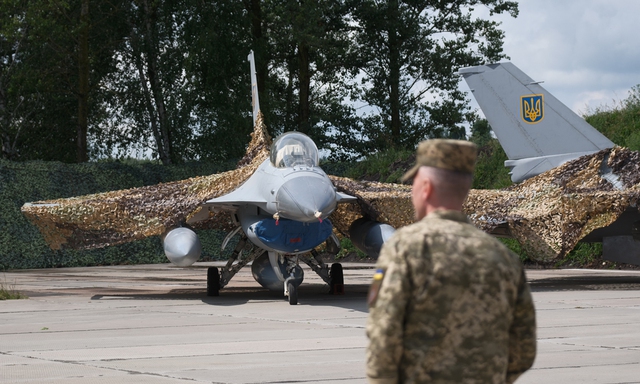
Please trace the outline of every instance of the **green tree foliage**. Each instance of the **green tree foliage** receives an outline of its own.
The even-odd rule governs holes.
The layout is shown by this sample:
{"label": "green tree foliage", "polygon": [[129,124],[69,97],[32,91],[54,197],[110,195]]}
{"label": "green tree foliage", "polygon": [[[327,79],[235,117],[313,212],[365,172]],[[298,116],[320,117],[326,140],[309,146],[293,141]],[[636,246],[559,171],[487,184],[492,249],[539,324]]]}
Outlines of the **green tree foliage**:
{"label": "green tree foliage", "polygon": [[355,37],[361,72],[361,80],[356,98],[373,111],[364,115],[359,127],[348,132],[342,132],[338,137],[340,144],[358,155],[374,152],[389,147],[411,149],[421,140],[432,137],[464,137],[464,131],[460,125],[471,116],[465,112],[467,103],[464,94],[458,90],[459,77],[455,73],[461,67],[496,61],[504,57],[502,53],[502,41],[504,34],[494,20],[472,19],[471,13],[474,6],[487,6],[492,14],[507,12],[515,17],[517,13],[517,3],[510,1],[480,1],[472,0],[444,2],[388,0],[384,1],[362,0],[354,2],[353,15],[357,30]]}
{"label": "green tree foliage", "polygon": [[479,151],[474,178],[473,188],[478,189],[497,189],[506,187],[512,184],[510,177],[508,168],[504,167],[504,162],[508,159],[506,154],[498,140],[492,137],[491,132],[491,127],[486,119],[478,119],[473,124],[471,128],[471,135],[470,140],[478,146]]}
{"label": "green tree foliage", "polygon": [[291,130],[300,131],[312,137],[319,147],[327,147],[327,137],[335,126],[352,126],[355,113],[354,108],[343,102],[349,93],[348,79],[352,77],[355,66],[350,31],[348,2],[343,0],[302,1],[294,0],[264,0],[264,12],[268,31],[267,42],[270,54],[269,102],[268,123],[275,134]]}
{"label": "green tree foliage", "polygon": [[2,72],[0,84],[0,92],[5,108],[0,107],[4,152],[2,157],[23,160],[35,159],[68,161],[84,161],[88,158],[87,128],[102,116],[99,106],[101,83],[105,75],[114,69],[114,52],[122,32],[119,11],[119,3],[115,1],[99,1],[91,2],[87,0],[65,1],[14,1],[6,0],[0,2],[0,49]]}
{"label": "green tree foliage", "polygon": [[108,156],[119,149],[122,156],[133,145],[144,151],[150,151],[165,164],[172,164],[183,158],[194,158],[190,144],[194,136],[190,126],[192,106],[187,97],[189,86],[184,69],[185,51],[183,31],[184,22],[180,17],[180,1],[168,1],[141,0],[127,3],[123,13],[128,27],[128,33],[119,52],[119,70],[111,73],[105,85],[109,89],[112,97],[106,101],[113,111],[111,118],[107,120],[95,131],[96,141],[96,148],[102,156]]}
{"label": "green tree foliage", "polygon": [[[512,184],[509,173],[509,169],[504,166],[507,157],[498,140],[492,137],[491,128],[486,119],[479,119],[473,124],[472,129],[471,141],[478,145],[479,151],[474,178],[473,189],[498,189],[507,187]],[[387,182],[399,183],[402,175],[415,164],[415,150],[396,150],[390,147],[389,149],[375,153],[347,166],[339,166],[346,163],[334,163],[327,167],[328,170],[337,169],[339,174],[351,178]]]}
{"label": "green tree foliage", "polygon": [[613,107],[604,106],[596,109],[585,116],[585,120],[601,132],[608,138],[618,145],[626,147],[632,150],[640,150],[640,84],[633,87],[629,92],[629,96],[618,105]]}
{"label": "green tree foliage", "polygon": [[[388,147],[409,148],[422,138],[436,136],[465,137],[461,124],[466,117],[464,96],[455,89],[459,78],[453,74],[458,67],[501,58],[503,35],[495,21],[470,19],[472,6],[487,6],[495,13],[517,13],[516,2],[500,0],[469,0],[453,2],[346,0],[335,1],[249,0],[230,2],[205,2],[190,0],[40,0],[28,2],[0,0],[0,124],[5,158],[73,161],[140,154],[160,159],[165,164],[196,159],[214,160],[241,156],[251,128],[247,55],[250,49],[255,50],[261,105],[273,135],[294,129],[309,134],[321,148],[332,149],[344,158],[370,153]],[[371,112],[356,114],[356,107],[363,107]],[[437,95],[437,101],[425,101],[427,95]]]}

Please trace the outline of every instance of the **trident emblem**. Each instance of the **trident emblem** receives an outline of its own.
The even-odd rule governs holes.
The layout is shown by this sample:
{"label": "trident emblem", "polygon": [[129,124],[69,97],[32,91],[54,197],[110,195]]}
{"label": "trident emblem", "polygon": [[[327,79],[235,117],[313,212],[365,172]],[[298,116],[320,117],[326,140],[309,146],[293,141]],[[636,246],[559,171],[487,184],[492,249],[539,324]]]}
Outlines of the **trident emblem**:
{"label": "trident emblem", "polygon": [[533,124],[540,122],[544,117],[544,108],[543,95],[541,94],[537,95],[529,95],[521,96],[521,114],[522,118],[526,123]]}

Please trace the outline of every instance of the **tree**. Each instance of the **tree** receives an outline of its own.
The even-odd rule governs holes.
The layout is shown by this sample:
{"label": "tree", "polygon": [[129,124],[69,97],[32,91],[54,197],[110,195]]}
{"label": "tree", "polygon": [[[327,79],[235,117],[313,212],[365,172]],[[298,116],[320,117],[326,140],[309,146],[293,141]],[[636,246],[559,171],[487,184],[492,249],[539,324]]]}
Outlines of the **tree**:
{"label": "tree", "polygon": [[355,66],[352,55],[352,40],[350,36],[348,1],[271,0],[263,3],[263,9],[266,21],[267,41],[271,55],[269,86],[270,109],[266,114],[275,133],[292,130],[300,131],[312,137],[321,148],[326,146],[328,136],[336,125],[351,124],[349,119],[353,112],[353,108],[343,102],[349,93],[344,80],[350,78]]}
{"label": "tree", "polygon": [[21,69],[20,62],[26,39],[26,29],[22,20],[24,12],[16,3],[9,1],[1,1],[0,6],[0,13],[4,15],[0,28],[0,151],[2,158],[15,160],[18,156],[17,144],[22,127],[17,123],[22,115],[21,110],[24,105],[24,95],[26,94],[17,80],[20,77],[18,73]]}
{"label": "tree", "polygon": [[618,104],[617,106],[611,107],[604,106],[596,109],[584,117],[586,121],[597,129],[616,144],[627,147],[632,150],[640,150],[640,84],[633,87],[629,92],[629,96]]}
{"label": "tree", "polygon": [[[247,57],[252,48],[257,55],[256,64],[258,75],[258,90],[261,97],[266,90],[265,85],[268,61],[265,57],[266,52],[263,40],[260,1],[252,0],[240,2],[194,2],[185,12],[185,28],[183,44],[188,48],[185,69],[190,86],[197,130],[194,149],[200,158],[215,161],[229,159],[237,159],[243,156],[252,131],[251,94],[251,87]],[[269,98],[260,97],[261,107],[268,105]]]}
{"label": "tree", "polygon": [[492,138],[491,131],[493,130],[486,119],[479,119],[474,121],[471,127],[471,134],[470,141],[474,143],[479,147],[486,145]]}
{"label": "tree", "polygon": [[[1,3],[1,39],[8,42],[2,54],[10,52],[3,61],[9,70],[3,72],[2,87],[6,104],[15,106],[4,111],[12,111],[10,115],[5,114],[3,126],[14,133],[3,137],[3,146],[12,148],[6,156],[15,159],[35,159],[68,161],[86,161],[88,157],[87,132],[93,117],[100,113],[96,100],[100,100],[101,82],[106,73],[113,70],[113,52],[118,42],[119,22],[117,1],[88,2],[88,0],[64,1],[42,1],[22,2],[6,0]],[[13,137],[11,144],[7,145],[9,137]]]}
{"label": "tree", "polygon": [[496,61],[504,57],[502,53],[502,42],[504,35],[497,22],[478,18],[472,19],[473,6],[487,6],[492,14],[508,12],[515,17],[517,13],[517,4],[513,1],[498,0],[416,1],[390,0],[355,0],[353,10],[354,21],[359,28],[356,39],[362,65],[361,80],[357,96],[368,110],[363,116],[362,123],[358,128],[349,132],[343,132],[338,137],[343,145],[353,149],[358,154],[370,153],[390,147],[397,148],[412,148],[421,140],[431,137],[457,137],[462,134],[461,123],[470,116],[464,94],[457,89],[459,79],[455,72],[461,67],[481,64],[487,61]]}
{"label": "tree", "polygon": [[119,71],[110,75],[108,83],[113,98],[107,102],[113,112],[113,118],[105,121],[93,133],[99,143],[97,150],[101,156],[125,156],[134,152],[160,159],[164,165],[193,160],[221,160],[241,156],[248,141],[251,128],[249,67],[246,58],[251,46],[250,24],[247,11],[243,2],[198,2],[183,0],[140,0],[131,2],[127,14],[129,33],[119,54]]}

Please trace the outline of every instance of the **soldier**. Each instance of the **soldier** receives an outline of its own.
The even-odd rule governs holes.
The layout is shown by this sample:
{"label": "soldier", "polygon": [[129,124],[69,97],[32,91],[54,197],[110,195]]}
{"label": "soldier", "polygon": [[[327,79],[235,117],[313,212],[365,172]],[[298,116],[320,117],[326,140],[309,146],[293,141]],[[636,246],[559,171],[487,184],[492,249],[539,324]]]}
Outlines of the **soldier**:
{"label": "soldier", "polygon": [[371,383],[512,383],[533,364],[536,351],[535,311],[523,267],[518,257],[493,237],[474,227],[462,211],[462,205],[471,186],[477,153],[476,145],[465,141],[433,139],[421,142],[417,151],[416,165],[403,176],[403,181],[413,179],[412,196],[416,222],[398,230],[382,248],[368,299],[370,310],[367,326],[367,335],[370,341],[367,351],[367,375]]}

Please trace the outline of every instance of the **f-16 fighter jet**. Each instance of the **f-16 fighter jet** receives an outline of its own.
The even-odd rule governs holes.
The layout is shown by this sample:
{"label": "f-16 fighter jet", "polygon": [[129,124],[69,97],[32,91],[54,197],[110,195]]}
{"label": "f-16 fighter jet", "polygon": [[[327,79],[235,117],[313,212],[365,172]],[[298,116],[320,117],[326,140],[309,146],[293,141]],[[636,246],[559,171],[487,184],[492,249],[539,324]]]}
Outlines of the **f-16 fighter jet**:
{"label": "f-16 fighter jet", "polygon": [[[216,297],[220,291],[241,268],[251,262],[253,275],[258,283],[272,290],[282,290],[292,305],[298,302],[297,288],[303,280],[303,272],[298,261],[306,262],[329,286],[332,293],[342,293],[344,283],[341,264],[335,263],[329,269],[315,249],[324,242],[329,252],[338,253],[339,242],[334,229],[352,237],[355,243],[371,256],[376,257],[382,244],[394,231],[394,227],[376,220],[374,196],[367,204],[363,199],[337,191],[333,182],[319,166],[318,148],[309,137],[299,132],[288,132],[272,141],[266,131],[259,108],[252,53],[249,57],[253,85],[254,131],[245,157],[241,160],[237,169],[219,174],[152,186],[72,198],[24,204],[22,211],[38,226],[51,248],[93,248],[111,245],[161,234],[166,256],[175,265],[188,266],[197,261],[201,253],[201,243],[192,228],[215,228],[228,230],[229,234],[222,244],[224,249],[234,235],[240,238],[226,266],[219,270],[214,266],[208,269],[207,293]],[[339,204],[350,202],[353,207],[336,210]],[[373,195],[387,194],[387,198],[399,195],[381,191]],[[364,214],[361,207],[368,207],[369,214]],[[406,193],[406,188],[400,185],[398,189]],[[403,224],[395,220],[396,227]]]}

